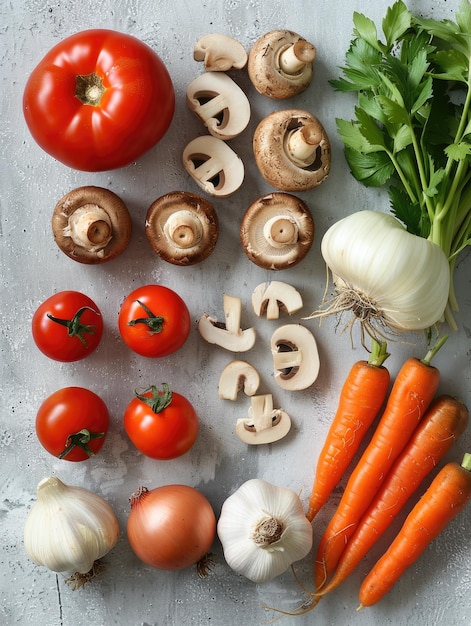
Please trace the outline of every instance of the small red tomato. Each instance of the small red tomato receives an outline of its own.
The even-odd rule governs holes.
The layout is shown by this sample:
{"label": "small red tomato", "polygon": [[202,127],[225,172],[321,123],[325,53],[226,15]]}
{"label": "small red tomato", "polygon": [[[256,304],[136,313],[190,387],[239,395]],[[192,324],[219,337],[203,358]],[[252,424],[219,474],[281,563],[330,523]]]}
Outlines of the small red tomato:
{"label": "small red tomato", "polygon": [[23,110],[27,125],[34,139],[43,150],[69,167],[85,171],[103,171],[122,167],[134,161],[151,148],[164,136],[172,120],[175,107],[175,95],[171,78],[163,62],[150,46],[130,35],[106,29],[91,29],[74,34],[55,45],[33,70],[26,84],[23,99]]}
{"label": "small red tomato", "polygon": [[135,290],[126,297],[120,309],[118,320],[119,331],[123,340],[130,349],[143,356],[152,358],[166,356],[175,352],[185,343],[189,335],[191,327],[191,320],[188,308],[182,298],[175,292],[169,288],[159,285],[146,285]]}
{"label": "small red tomato", "polygon": [[41,352],[51,359],[63,362],[71,362],[81,360],[93,352],[99,344],[103,333],[103,321],[101,313],[96,304],[88,296],[76,291],[69,290],[56,293],[43,302],[34,313],[32,320],[32,333],[34,341]]}
{"label": "small red tomato", "polygon": [[36,431],[38,439],[44,448],[51,454],[61,459],[72,461],[83,461],[97,453],[103,446],[109,426],[109,413],[105,402],[95,393],[87,389],[79,387],[66,387],[55,392],[43,401],[37,413],[36,420]]}
{"label": "small red tomato", "polygon": [[160,460],[169,460],[180,456],[188,452],[195,442],[198,432],[198,417],[192,404],[183,396],[170,390],[169,385],[163,383],[163,390],[159,391],[154,385],[141,394],[136,393],[135,397],[128,405],[124,414],[124,426],[127,434],[137,449],[146,456]]}

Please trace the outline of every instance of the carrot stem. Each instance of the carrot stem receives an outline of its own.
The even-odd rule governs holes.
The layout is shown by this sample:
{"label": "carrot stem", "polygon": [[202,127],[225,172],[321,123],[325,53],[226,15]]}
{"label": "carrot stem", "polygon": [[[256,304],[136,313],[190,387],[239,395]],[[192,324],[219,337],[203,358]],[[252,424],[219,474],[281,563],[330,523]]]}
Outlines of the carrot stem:
{"label": "carrot stem", "polygon": [[432,360],[437,353],[445,343],[446,342],[448,338],[448,334],[443,336],[440,340],[438,340],[436,344],[430,349],[422,360],[422,362],[426,365],[430,365]]}

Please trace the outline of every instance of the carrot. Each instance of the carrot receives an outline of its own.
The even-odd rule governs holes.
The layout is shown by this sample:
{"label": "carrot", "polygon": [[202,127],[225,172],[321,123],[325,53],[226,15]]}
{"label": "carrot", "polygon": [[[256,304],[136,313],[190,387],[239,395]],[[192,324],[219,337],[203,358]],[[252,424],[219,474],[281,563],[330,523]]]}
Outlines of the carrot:
{"label": "carrot", "polygon": [[464,454],[462,465],[452,462],[444,466],[436,476],[424,494],[411,511],[397,535],[385,553],[374,566],[361,585],[359,596],[360,600],[360,608],[375,604],[389,591],[402,575],[420,556],[428,546],[443,530],[446,526],[466,505],[471,498],[471,453]]}
{"label": "carrot", "polygon": [[365,514],[361,519],[357,529],[347,544],[332,578],[320,591],[320,595],[324,595],[331,591],[344,581],[387,529],[400,511],[425,478],[445,455],[468,426],[469,412],[463,402],[447,395],[436,398],[414,432],[409,442],[392,467],[382,486]]}
{"label": "carrot", "polygon": [[386,343],[373,340],[370,359],[356,362],[351,369],[342,388],[337,409],[318,459],[314,481],[308,505],[307,519],[312,521],[344,474],[368,429],[383,405],[389,388],[390,374],[383,364],[389,355],[386,350]]}
{"label": "carrot", "polygon": [[410,358],[403,364],[395,380],[384,411],[372,438],[349,478],[340,502],[322,537],[317,550],[314,567],[314,573],[316,592],[320,591],[334,571],[348,540],[352,535],[381,485],[395,460],[405,446],[435,395],[440,376],[438,369],[430,365],[430,360],[445,341],[445,336],[434,348],[429,351],[424,359]]}

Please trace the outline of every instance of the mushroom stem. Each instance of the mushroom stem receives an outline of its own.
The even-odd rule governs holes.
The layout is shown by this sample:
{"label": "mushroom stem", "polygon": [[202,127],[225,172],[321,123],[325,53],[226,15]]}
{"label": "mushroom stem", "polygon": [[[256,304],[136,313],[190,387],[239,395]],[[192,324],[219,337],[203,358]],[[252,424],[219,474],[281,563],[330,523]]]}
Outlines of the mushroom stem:
{"label": "mushroom stem", "polygon": [[163,229],[166,235],[173,243],[178,248],[189,248],[198,244],[202,240],[203,232],[201,221],[191,211],[185,210],[181,210],[169,215]]}
{"label": "mushroom stem", "polygon": [[263,229],[263,233],[266,239],[273,247],[280,248],[290,244],[295,244],[298,240],[299,229],[295,221],[286,216],[275,216],[266,222]]}
{"label": "mushroom stem", "polygon": [[308,167],[313,164],[317,156],[317,150],[322,140],[322,133],[316,124],[310,124],[302,126],[287,133],[285,137],[285,145],[286,153],[293,162],[300,167]]}
{"label": "mushroom stem", "polygon": [[74,211],[69,217],[68,223],[64,230],[64,235],[71,237],[75,244],[87,249],[91,252],[95,252],[106,247],[110,241],[113,235],[111,222],[107,213],[101,207],[91,204],[86,204]]}
{"label": "mushroom stem", "polygon": [[281,71],[288,75],[293,76],[297,74],[304,69],[305,66],[313,62],[316,56],[316,49],[314,45],[306,41],[300,40],[293,44],[281,49],[278,58],[278,63]]}

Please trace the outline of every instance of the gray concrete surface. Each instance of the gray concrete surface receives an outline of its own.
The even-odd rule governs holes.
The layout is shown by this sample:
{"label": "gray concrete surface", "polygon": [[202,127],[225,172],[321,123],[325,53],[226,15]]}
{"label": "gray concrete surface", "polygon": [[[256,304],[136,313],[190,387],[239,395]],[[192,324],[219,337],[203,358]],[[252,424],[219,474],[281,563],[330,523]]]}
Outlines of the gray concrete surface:
{"label": "gray concrete surface", "polygon": [[[213,545],[214,567],[206,579],[198,578],[193,569],[173,573],[155,570],[139,562],[130,549],[126,535],[129,496],[140,485],[151,487],[176,482],[197,487],[208,497],[217,515],[225,498],[248,478],[258,477],[296,490],[305,504],[311,487],[315,463],[344,379],[353,362],[365,356],[356,336],[353,349],[348,334],[339,333],[334,320],[305,322],[318,341],[321,360],[320,376],[312,387],[302,392],[285,392],[274,383],[269,341],[276,323],[254,317],[250,304],[250,293],[261,281],[286,280],[301,292],[305,308],[290,321],[300,321],[320,304],[325,286],[325,273],[319,249],[322,234],[334,220],[361,208],[387,208],[387,197],[373,190],[365,191],[350,177],[336,133],[335,117],[351,115],[351,103],[328,87],[328,79],[337,76],[352,34],[352,11],[363,11],[379,22],[388,4],[385,0],[369,3],[359,0],[278,0],[266,1],[104,0],[99,7],[92,1],[1,0],[1,86],[0,136],[2,316],[0,339],[2,364],[0,433],[1,471],[0,621],[7,626],[34,624],[41,626],[152,626],[236,624],[254,626],[279,617],[261,606],[293,611],[306,598],[290,571],[266,585],[256,586],[227,568],[218,539]],[[249,128],[230,143],[247,165],[243,187],[228,199],[214,199],[222,230],[214,255],[200,265],[181,269],[159,260],[150,249],[143,230],[147,207],[164,192],[179,190],[200,191],[181,167],[181,150],[204,129],[185,105],[185,86],[203,70],[192,58],[193,45],[203,34],[218,32],[232,35],[248,49],[259,36],[274,28],[291,28],[318,46],[314,83],[291,104],[311,111],[322,120],[332,140],[333,164],[330,178],[321,188],[303,195],[316,221],[316,240],[306,259],[293,269],[278,273],[262,270],[249,261],[241,251],[238,233],[241,217],[252,201],[271,190],[255,169],[250,137],[262,116],[286,104],[269,101],[254,92],[244,71],[236,76],[251,98],[252,118]],[[90,174],[70,170],[44,153],[33,141],[23,120],[21,101],[24,85],[31,70],[50,47],[73,32],[100,25],[135,35],[155,48],[167,65],[175,85],[178,107],[170,130],[161,144],[129,167],[110,172]],[[186,298],[194,322],[205,311],[221,316],[223,292],[243,299],[243,324],[257,327],[257,348],[245,356],[261,373],[263,388],[292,416],[293,428],[287,439],[270,446],[247,447],[235,436],[235,421],[247,414],[248,402],[241,397],[236,403],[218,400],[217,381],[222,368],[234,356],[201,341],[195,325],[183,350],[163,360],[147,360],[130,353],[119,339],[116,322],[120,303],[131,289],[152,281],[170,286]],[[359,583],[386,543],[379,545],[346,584],[306,617],[283,617],[279,624],[322,624],[326,626],[378,625],[457,626],[469,623],[471,572],[469,558],[471,525],[469,513],[462,513],[378,606],[356,613]],[[104,571],[79,591],[71,591],[62,577],[34,564],[25,553],[21,536],[25,517],[35,498],[36,483],[49,474],[100,493],[113,506],[122,528],[119,543],[104,561]],[[131,244],[123,256],[103,266],[87,266],[72,262],[59,251],[51,235],[50,220],[55,203],[68,189],[87,184],[106,186],[122,196],[132,212],[134,230]],[[174,461],[158,462],[139,455],[127,439],[121,419],[134,388],[165,381],[186,394],[195,404],[202,424],[199,438],[190,453]],[[110,432],[102,452],[90,461],[74,464],[55,459],[39,446],[33,427],[39,403],[55,390],[73,384],[97,391],[108,404],[112,417]],[[65,289],[83,290],[99,304],[106,321],[103,343],[91,358],[75,364],[58,364],[41,355],[32,341],[29,322],[38,304],[53,292]],[[435,360],[443,375],[439,390],[460,396],[471,406],[471,333],[470,254],[461,257],[456,274],[460,297],[459,329]],[[393,377],[406,357],[425,353],[422,335],[392,344],[388,364]],[[411,9],[436,17],[452,17],[459,1],[411,0]],[[311,590],[312,554],[295,567],[301,583]],[[338,490],[313,527],[317,540],[340,495]],[[468,431],[447,458],[459,459],[471,443]]]}

